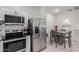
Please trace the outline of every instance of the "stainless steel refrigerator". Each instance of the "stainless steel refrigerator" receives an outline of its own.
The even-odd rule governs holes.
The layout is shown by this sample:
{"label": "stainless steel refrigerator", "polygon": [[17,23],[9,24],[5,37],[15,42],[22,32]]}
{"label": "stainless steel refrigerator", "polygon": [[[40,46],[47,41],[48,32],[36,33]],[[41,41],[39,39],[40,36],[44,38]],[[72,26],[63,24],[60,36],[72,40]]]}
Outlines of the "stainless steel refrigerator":
{"label": "stainless steel refrigerator", "polygon": [[46,49],[46,20],[37,18],[33,18],[35,19],[31,19],[31,21],[32,27],[31,25],[32,29],[32,33],[33,32],[31,36],[31,51],[35,52],[43,50],[45,47]]}

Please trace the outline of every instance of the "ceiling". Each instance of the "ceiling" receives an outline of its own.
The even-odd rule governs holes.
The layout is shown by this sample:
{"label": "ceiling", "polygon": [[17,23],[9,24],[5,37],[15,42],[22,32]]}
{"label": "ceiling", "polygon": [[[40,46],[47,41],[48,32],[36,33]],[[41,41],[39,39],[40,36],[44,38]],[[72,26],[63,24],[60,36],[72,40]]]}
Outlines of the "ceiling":
{"label": "ceiling", "polygon": [[[32,9],[36,10],[34,9],[41,10],[41,8],[46,8],[42,11],[44,12],[45,9],[47,13],[48,12],[54,14],[59,14],[67,12],[72,9],[74,9],[74,7],[75,6],[15,6],[17,7],[13,6],[6,6],[9,7],[14,8],[12,7],[16,8],[14,9],[21,8],[25,10],[29,9],[28,10],[30,9],[28,8]],[[60,10],[57,12],[55,12],[55,8],[56,9]],[[78,7],[79,10],[79,6],[76,6],[75,7]],[[5,6],[4,5],[4,7],[5,7]]]}
{"label": "ceiling", "polygon": [[[47,6],[46,9],[46,11],[51,13],[56,14],[58,14],[66,12],[71,9],[73,9],[73,6]],[[56,13],[55,10],[56,9],[58,9],[58,12]]]}

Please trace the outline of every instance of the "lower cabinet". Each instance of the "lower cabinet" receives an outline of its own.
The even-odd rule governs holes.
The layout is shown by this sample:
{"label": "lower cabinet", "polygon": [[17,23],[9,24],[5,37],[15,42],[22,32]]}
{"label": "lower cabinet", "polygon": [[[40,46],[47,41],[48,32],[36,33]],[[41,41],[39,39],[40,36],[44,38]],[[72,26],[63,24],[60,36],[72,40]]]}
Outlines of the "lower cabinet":
{"label": "lower cabinet", "polygon": [[3,52],[3,42],[4,41],[0,40],[0,52]]}
{"label": "lower cabinet", "polygon": [[16,52],[26,48],[26,38],[23,39],[14,41],[5,43],[3,43],[3,48],[4,52]]}
{"label": "lower cabinet", "polygon": [[26,36],[26,52],[30,52],[30,48],[31,50],[30,45],[30,36]]}

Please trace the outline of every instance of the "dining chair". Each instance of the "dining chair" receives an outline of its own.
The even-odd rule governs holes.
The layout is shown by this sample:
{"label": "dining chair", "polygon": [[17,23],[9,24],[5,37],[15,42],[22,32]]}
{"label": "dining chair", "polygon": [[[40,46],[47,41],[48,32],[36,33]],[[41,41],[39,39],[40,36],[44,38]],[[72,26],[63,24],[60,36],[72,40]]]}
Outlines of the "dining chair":
{"label": "dining chair", "polygon": [[69,30],[68,35],[64,35],[64,49],[66,46],[66,40],[68,43],[69,49],[72,45],[71,36],[72,31],[70,31]]}
{"label": "dining chair", "polygon": [[68,34],[68,40],[69,48],[72,46],[71,35],[72,32],[70,31]]}
{"label": "dining chair", "polygon": [[55,40],[54,38],[55,42],[57,48],[58,45],[62,45],[62,37],[61,33],[57,32],[55,34],[55,38],[54,36]]}
{"label": "dining chair", "polygon": [[50,33],[50,40],[51,46],[54,42],[55,36],[55,32],[52,30]]}

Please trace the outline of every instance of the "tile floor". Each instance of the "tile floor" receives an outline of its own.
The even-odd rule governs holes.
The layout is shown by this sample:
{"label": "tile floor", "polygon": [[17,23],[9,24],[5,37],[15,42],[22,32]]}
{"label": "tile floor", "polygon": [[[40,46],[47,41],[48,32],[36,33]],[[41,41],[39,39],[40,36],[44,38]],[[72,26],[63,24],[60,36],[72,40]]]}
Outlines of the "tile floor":
{"label": "tile floor", "polygon": [[70,48],[69,49],[68,44],[66,44],[66,48],[65,48],[61,45],[62,46],[59,45],[56,49],[55,44],[51,45],[52,44],[47,44],[47,48],[40,52],[79,52],[79,41],[73,41],[72,43],[72,47]]}

